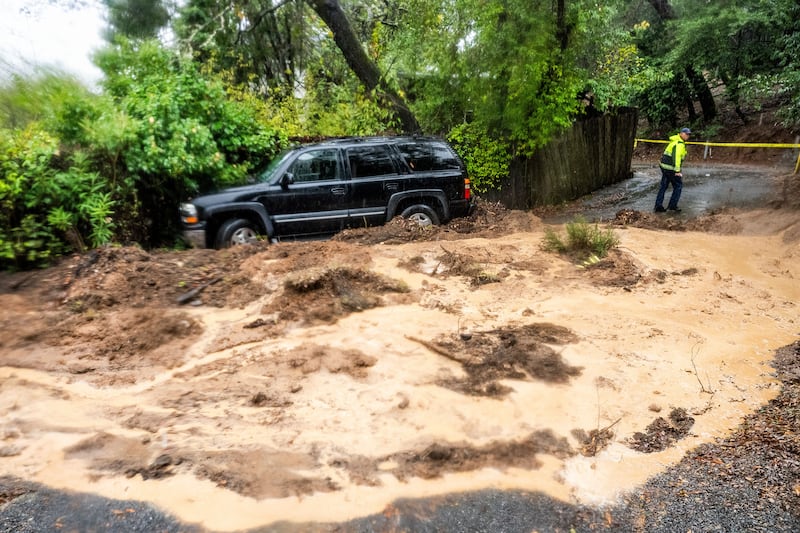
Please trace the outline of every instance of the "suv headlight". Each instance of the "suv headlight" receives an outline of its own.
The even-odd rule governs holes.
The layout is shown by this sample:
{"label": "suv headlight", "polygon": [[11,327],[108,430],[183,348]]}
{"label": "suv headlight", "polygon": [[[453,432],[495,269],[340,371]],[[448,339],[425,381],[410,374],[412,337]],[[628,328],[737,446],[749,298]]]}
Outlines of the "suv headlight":
{"label": "suv headlight", "polygon": [[195,205],[190,203],[180,203],[180,212],[183,223],[193,225],[199,222],[197,209]]}

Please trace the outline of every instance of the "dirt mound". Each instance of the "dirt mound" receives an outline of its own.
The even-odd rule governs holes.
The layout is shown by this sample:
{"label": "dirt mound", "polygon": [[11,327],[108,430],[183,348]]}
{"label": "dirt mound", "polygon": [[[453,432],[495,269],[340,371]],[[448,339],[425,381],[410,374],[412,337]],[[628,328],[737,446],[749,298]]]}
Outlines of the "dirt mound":
{"label": "dirt mound", "polygon": [[[387,292],[404,293],[409,291],[408,285],[358,268],[340,266],[332,268],[314,268],[295,272],[285,278],[283,296],[276,299],[281,303],[276,311],[278,320],[283,321],[301,321],[307,324],[318,322],[333,322],[339,317],[350,313],[372,308],[381,304],[381,295]],[[262,313],[269,313],[274,310],[269,304],[262,309]]]}
{"label": "dirt mound", "polygon": [[400,217],[396,217],[383,226],[371,228],[347,229],[333,237],[334,241],[354,242],[365,244],[395,244],[418,241],[453,240],[485,236],[487,237],[511,234],[517,232],[532,231],[541,227],[541,220],[532,213],[518,210],[510,210],[498,203],[493,203],[477,198],[473,212],[469,216],[454,219],[444,225],[422,227],[418,223]]}

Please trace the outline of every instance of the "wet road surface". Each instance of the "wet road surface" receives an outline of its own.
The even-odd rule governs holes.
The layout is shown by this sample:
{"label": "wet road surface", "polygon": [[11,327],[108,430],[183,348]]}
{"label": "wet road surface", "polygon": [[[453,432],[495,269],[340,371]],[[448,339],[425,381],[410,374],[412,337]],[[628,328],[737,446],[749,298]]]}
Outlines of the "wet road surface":
{"label": "wet road surface", "polygon": [[[663,216],[677,216],[685,218],[694,218],[724,208],[743,208],[764,206],[777,195],[775,178],[791,171],[766,167],[726,165],[722,166],[697,166],[683,170],[683,189],[679,205],[681,213],[664,213]],[[645,212],[654,212],[655,198],[660,184],[661,174],[656,165],[634,166],[632,178],[595,192],[578,201],[576,208],[588,222],[600,222],[614,219],[619,210],[633,210]],[[574,208],[544,220],[550,223],[563,223],[574,219]],[[664,201],[664,207],[668,203],[672,190],[668,187]]]}

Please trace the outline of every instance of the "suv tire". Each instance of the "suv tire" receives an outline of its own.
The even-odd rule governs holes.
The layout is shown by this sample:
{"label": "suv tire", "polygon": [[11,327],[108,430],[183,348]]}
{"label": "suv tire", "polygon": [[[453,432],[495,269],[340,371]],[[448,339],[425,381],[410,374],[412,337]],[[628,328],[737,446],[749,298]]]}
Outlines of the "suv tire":
{"label": "suv tire", "polygon": [[434,225],[439,225],[440,221],[439,217],[435,210],[429,206],[424,204],[415,204],[406,208],[401,212],[401,216],[410,220],[417,222],[419,225],[424,227]]}
{"label": "suv tire", "polygon": [[259,238],[260,233],[256,225],[250,221],[245,219],[229,219],[222,224],[217,233],[216,248],[225,248],[236,245],[247,244],[255,242]]}

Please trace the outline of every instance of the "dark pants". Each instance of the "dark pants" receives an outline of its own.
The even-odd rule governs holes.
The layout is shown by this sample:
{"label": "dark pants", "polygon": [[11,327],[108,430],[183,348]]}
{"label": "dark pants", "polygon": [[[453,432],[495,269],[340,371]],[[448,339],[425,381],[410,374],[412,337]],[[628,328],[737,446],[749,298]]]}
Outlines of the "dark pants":
{"label": "dark pants", "polygon": [[663,208],[663,201],[667,188],[671,185],[673,189],[670,198],[667,209],[677,209],[678,202],[680,198],[683,186],[682,181],[682,177],[676,176],[674,171],[671,170],[661,169],[662,175],[660,186],[655,203],[655,209]]}

